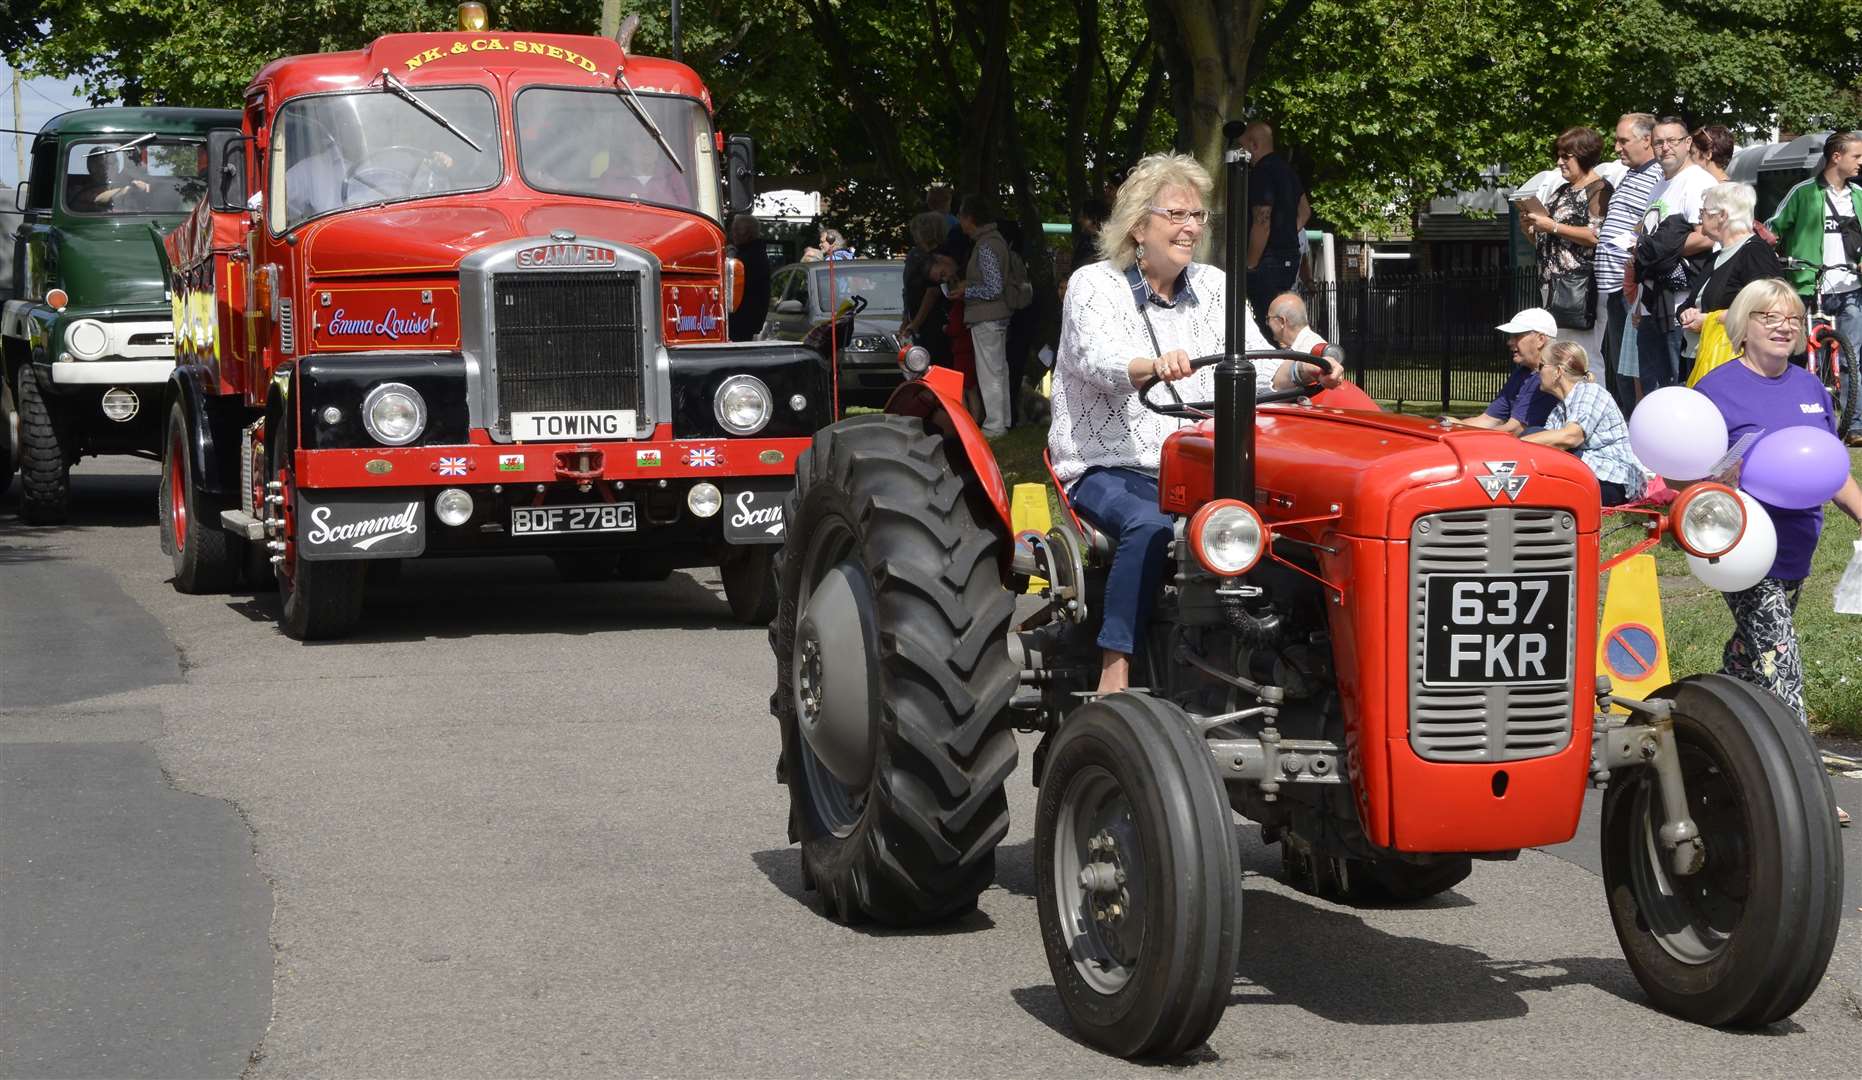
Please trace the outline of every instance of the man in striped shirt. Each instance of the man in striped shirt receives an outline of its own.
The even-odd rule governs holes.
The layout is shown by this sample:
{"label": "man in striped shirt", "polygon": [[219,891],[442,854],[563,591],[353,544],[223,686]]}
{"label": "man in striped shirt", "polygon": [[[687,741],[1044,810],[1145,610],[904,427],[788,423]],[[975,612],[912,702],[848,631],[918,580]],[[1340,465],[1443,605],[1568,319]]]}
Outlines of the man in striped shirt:
{"label": "man in striped shirt", "polygon": [[1656,117],[1646,113],[1623,114],[1616,127],[1614,145],[1620,159],[1629,168],[1616,185],[1605,220],[1599,230],[1595,266],[1596,284],[1607,318],[1602,347],[1605,363],[1607,389],[1626,415],[1633,406],[1628,378],[1619,377],[1618,364],[1623,331],[1627,321],[1627,307],[1623,296],[1624,272],[1635,238],[1635,229],[1666,179],[1655,157],[1652,140]]}

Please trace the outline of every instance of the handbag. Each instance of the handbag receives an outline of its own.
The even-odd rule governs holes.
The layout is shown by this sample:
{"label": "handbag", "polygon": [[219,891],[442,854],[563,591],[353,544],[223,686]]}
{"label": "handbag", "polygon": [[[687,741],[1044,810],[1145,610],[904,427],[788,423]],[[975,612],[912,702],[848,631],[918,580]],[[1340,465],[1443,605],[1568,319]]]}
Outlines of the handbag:
{"label": "handbag", "polygon": [[1573,270],[1556,272],[1551,275],[1547,284],[1546,307],[1558,326],[1578,330],[1589,330],[1595,325],[1597,292],[1593,267],[1585,266]]}
{"label": "handbag", "polygon": [[1725,311],[1714,311],[1706,315],[1702,326],[1694,365],[1685,385],[1693,388],[1698,381],[1715,368],[1732,358],[1735,353],[1724,327]]}

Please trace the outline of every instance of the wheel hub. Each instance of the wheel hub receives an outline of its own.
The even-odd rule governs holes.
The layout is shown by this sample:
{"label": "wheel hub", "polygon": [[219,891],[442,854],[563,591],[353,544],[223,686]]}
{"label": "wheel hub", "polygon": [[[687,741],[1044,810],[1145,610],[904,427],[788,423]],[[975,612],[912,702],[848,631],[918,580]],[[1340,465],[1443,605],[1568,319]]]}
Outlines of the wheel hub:
{"label": "wheel hub", "polygon": [[828,570],[812,590],[797,626],[794,658],[796,711],[802,735],[815,756],[837,780],[855,790],[864,789],[871,779],[873,761],[873,717],[879,703],[876,661],[876,631],[872,591],[862,566],[844,561]]}

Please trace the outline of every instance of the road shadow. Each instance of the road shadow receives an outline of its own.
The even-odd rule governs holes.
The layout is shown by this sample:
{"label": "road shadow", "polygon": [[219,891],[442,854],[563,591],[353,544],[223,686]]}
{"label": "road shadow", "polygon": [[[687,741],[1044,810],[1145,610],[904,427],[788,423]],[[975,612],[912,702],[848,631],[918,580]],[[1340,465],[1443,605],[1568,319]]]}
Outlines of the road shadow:
{"label": "road shadow", "polygon": [[20,565],[50,561],[62,561],[67,558],[59,549],[52,547],[42,547],[10,543],[5,540],[0,540],[0,566],[9,565]]}
{"label": "road shadow", "polygon": [[[719,583],[693,578],[708,571],[676,572],[663,582],[564,583],[547,558],[533,556],[413,560],[389,580],[370,580],[361,622],[341,643],[385,643],[456,639],[485,635],[559,634],[576,636],[628,630],[740,630],[762,639],[766,627],[740,625],[731,616]],[[235,594],[226,607],[256,623],[276,623],[279,601],[275,591],[246,591]]]}
{"label": "road shadow", "polygon": [[[1067,1016],[1058,992],[1052,985],[1043,984],[1010,990],[1011,999],[1026,1013],[1061,1037],[1095,1054],[1104,1052],[1078,1037]],[[1224,1058],[1205,1043],[1186,1054],[1173,1057],[1131,1059],[1130,1064],[1151,1068],[1181,1069],[1219,1062]],[[1270,1055],[1250,1055],[1265,1057]]]}
{"label": "road shadow", "polygon": [[101,471],[86,468],[74,471],[71,479],[68,521],[58,525],[29,525],[19,518],[20,495],[19,480],[15,477],[0,502],[0,519],[4,519],[6,530],[17,530],[22,536],[49,535],[76,530],[152,527],[157,524],[157,495],[161,478],[156,473]]}
{"label": "road shadow", "polygon": [[[752,853],[752,861],[778,891],[824,920],[841,925],[824,911],[817,894],[802,885],[800,847],[791,846]],[[974,909],[943,922],[927,926],[900,928],[866,922],[845,926],[852,932],[875,938],[902,937],[935,937],[968,934],[993,929],[996,924],[986,913]]]}

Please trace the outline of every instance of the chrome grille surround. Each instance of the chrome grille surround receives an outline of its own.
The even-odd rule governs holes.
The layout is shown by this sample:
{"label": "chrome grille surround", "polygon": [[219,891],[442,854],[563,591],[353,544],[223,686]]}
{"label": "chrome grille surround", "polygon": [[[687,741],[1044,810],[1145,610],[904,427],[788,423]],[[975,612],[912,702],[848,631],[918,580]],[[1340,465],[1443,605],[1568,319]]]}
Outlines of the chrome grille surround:
{"label": "chrome grille surround", "polygon": [[560,236],[539,236],[508,242],[473,253],[460,266],[461,349],[469,381],[468,408],[470,426],[487,431],[495,443],[511,443],[510,416],[515,411],[635,410],[634,438],[650,437],[658,417],[669,415],[670,366],[661,335],[659,262],[644,250],[589,237],[577,242],[612,250],[614,262],[583,266],[518,267],[520,251],[563,241]]}
{"label": "chrome grille surround", "polygon": [[1548,756],[1564,750],[1570,743],[1576,702],[1571,678],[1558,685],[1424,686],[1427,575],[1569,574],[1573,579],[1568,594],[1566,649],[1571,658],[1570,671],[1576,672],[1577,536],[1574,515],[1566,509],[1504,507],[1448,511],[1418,518],[1411,529],[1409,568],[1409,742],[1416,755],[1426,760],[1448,762],[1508,762]]}

